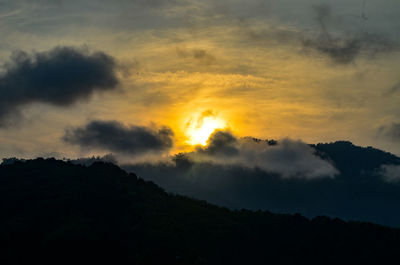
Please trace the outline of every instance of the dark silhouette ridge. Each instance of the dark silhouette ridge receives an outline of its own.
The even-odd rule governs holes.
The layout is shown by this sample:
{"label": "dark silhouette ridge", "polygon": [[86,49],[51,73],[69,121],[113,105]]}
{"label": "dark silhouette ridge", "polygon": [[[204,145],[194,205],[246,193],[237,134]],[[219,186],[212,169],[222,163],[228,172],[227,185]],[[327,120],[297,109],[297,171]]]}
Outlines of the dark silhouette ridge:
{"label": "dark silhouette ridge", "polygon": [[[400,228],[400,213],[398,206],[400,202],[400,158],[392,154],[370,147],[364,147],[356,146],[347,140],[338,142],[310,145],[315,155],[330,163],[339,173],[332,178],[322,177],[313,179],[285,178],[276,173],[267,172],[263,169],[245,167],[239,164],[219,164],[212,161],[192,160],[188,154],[183,153],[173,158],[171,163],[123,165],[123,168],[130,172],[134,172],[145,179],[153,181],[162,187],[167,191],[203,199],[215,204],[235,209],[245,208],[255,210],[264,209],[279,213],[294,213],[299,212],[310,218],[320,215],[341,218],[347,220],[356,220],[367,221]],[[281,145],[276,141],[247,138],[247,140],[262,144],[268,143],[272,146]],[[392,175],[385,175],[385,165],[390,165],[389,170],[397,169]],[[289,151],[288,165],[293,167]]]}
{"label": "dark silhouette ridge", "polygon": [[14,161],[0,165],[0,252],[0,263],[5,264],[92,264],[100,263],[125,264],[308,264],[396,264],[400,244],[400,230],[367,223],[347,222],[326,217],[318,217],[310,220],[298,214],[292,215],[273,214],[267,211],[230,210],[186,197],[168,194],[152,182],[147,182],[109,163],[96,162],[89,167],[52,159],[36,159],[24,161]]}
{"label": "dark silhouette ridge", "polygon": [[364,172],[369,172],[371,173],[384,164],[393,164],[400,165],[400,158],[392,154],[369,146],[365,147],[356,146],[348,141],[337,141],[332,143],[319,144],[310,146],[317,148],[315,149],[325,155],[334,162],[335,166],[340,170],[342,176],[358,176]]}

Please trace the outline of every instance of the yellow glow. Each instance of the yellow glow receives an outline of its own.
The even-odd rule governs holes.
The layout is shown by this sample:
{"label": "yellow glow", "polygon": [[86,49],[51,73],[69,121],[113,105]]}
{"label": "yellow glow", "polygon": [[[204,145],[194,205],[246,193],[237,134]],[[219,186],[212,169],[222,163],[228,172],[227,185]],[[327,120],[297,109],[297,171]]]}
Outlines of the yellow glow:
{"label": "yellow glow", "polygon": [[201,117],[194,121],[188,122],[188,127],[186,133],[189,139],[188,142],[191,145],[206,145],[208,139],[211,134],[217,129],[222,129],[226,127],[226,122],[216,117],[212,116],[205,117]]}

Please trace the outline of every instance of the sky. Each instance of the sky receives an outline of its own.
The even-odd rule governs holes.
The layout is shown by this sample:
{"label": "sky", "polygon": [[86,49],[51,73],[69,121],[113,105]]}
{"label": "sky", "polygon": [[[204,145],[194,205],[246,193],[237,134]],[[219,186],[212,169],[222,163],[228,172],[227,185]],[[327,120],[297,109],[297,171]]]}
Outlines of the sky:
{"label": "sky", "polygon": [[[372,146],[400,155],[400,74],[400,34],[400,2],[396,0],[250,0],[246,1],[232,0],[114,0],[0,0],[0,151],[2,157],[79,157],[112,153],[125,162],[154,159],[161,160],[167,156],[181,152],[203,155],[211,150],[217,141],[207,140],[210,135],[227,142],[248,136],[263,139],[284,139],[289,147],[310,154],[306,146],[298,147],[303,143],[314,143],[347,140],[362,146]],[[318,170],[306,177],[324,174],[330,177],[335,175],[335,168],[309,157]],[[240,143],[241,152],[262,152],[257,149]],[[220,134],[212,134],[215,129],[220,129]]]}

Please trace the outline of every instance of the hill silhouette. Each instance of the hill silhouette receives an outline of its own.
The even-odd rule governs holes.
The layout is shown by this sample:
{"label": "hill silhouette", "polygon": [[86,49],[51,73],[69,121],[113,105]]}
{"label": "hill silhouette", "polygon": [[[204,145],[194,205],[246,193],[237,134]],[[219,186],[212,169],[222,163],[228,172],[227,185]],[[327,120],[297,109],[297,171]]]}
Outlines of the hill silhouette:
{"label": "hill silhouette", "polygon": [[123,264],[397,264],[398,252],[400,245],[400,230],[367,223],[347,222],[326,217],[317,217],[311,220],[298,214],[292,215],[273,214],[267,211],[251,211],[247,210],[233,211],[191,198],[169,194],[153,183],[138,178],[135,174],[125,172],[113,164],[97,162],[88,167],[52,159],[37,159],[0,164],[0,264],[93,264],[98,263]]}
{"label": "hill silhouette", "polygon": [[[172,163],[147,163],[121,166],[129,172],[134,172],[139,176],[155,182],[167,191],[206,200],[212,203],[234,209],[240,209],[244,208],[253,210],[264,209],[277,213],[294,213],[299,212],[309,218],[321,215],[340,218],[346,220],[366,221],[400,228],[400,158],[394,155],[375,148],[357,146],[347,141],[310,145],[317,156],[328,162],[337,170],[338,174],[333,177],[321,177],[310,179],[298,177],[287,177],[255,167],[245,167],[240,164],[218,164],[212,161],[192,161],[186,154],[181,154],[174,157]],[[277,160],[286,160],[285,166],[293,168],[297,167],[292,162],[291,152],[287,152],[289,158],[285,158],[284,154]],[[388,165],[396,170],[388,180],[385,174],[384,167]],[[269,146],[279,146],[280,142],[270,141]],[[263,140],[254,139],[257,143]],[[307,168],[313,168],[312,164]]]}
{"label": "hill silhouette", "polygon": [[337,142],[313,145],[312,146],[323,155],[321,157],[330,159],[339,170],[341,174],[339,175],[347,178],[356,177],[360,177],[360,175],[366,176],[377,177],[372,173],[376,173],[376,170],[380,168],[381,165],[390,164],[400,165],[400,158],[390,153],[371,147],[363,147],[357,146],[348,141],[337,141]]}

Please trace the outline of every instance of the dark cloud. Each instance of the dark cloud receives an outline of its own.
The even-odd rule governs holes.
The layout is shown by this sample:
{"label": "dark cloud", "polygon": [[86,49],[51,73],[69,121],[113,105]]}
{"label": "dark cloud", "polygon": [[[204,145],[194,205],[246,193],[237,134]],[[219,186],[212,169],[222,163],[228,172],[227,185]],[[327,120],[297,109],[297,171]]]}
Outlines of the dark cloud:
{"label": "dark cloud", "polygon": [[136,155],[151,152],[157,152],[169,150],[173,145],[173,133],[171,129],[167,127],[162,127],[159,129],[154,129],[146,127],[132,125],[127,126],[115,121],[99,121],[98,120],[89,122],[86,126],[77,128],[67,129],[63,139],[65,142],[78,145],[83,148],[98,150],[98,149],[130,155]]}
{"label": "dark cloud", "polygon": [[315,38],[309,38],[304,40],[303,43],[304,47],[314,49],[322,54],[329,56],[334,62],[341,64],[347,64],[353,62],[358,56],[363,55],[370,57],[382,53],[390,52],[395,50],[396,46],[393,42],[381,35],[370,33],[359,33],[355,35],[336,37],[326,34],[322,34]]}
{"label": "dark cloud", "polygon": [[352,62],[360,52],[361,44],[358,39],[353,39],[327,38],[323,35],[315,39],[308,39],[303,42],[303,45],[308,48],[312,48],[323,54],[327,55],[336,62],[339,63],[346,64]]}
{"label": "dark cloud", "polygon": [[118,79],[116,75],[116,62],[112,57],[102,52],[96,52],[92,53],[86,50],[69,47],[57,47],[49,51],[29,54],[23,51],[15,52],[11,57],[11,61],[4,65],[4,70],[0,77],[0,126],[4,126],[13,122],[18,115],[21,107],[36,102],[46,103],[58,106],[69,106],[80,100],[86,100],[96,91],[104,91],[114,89],[118,83]]}
{"label": "dark cloud", "polygon": [[204,148],[199,147],[197,151],[208,155],[224,155],[229,156],[236,155],[240,152],[239,151],[235,145],[237,144],[238,140],[231,132],[227,131],[220,130],[216,130],[209,138],[207,141],[207,146],[208,147]]}
{"label": "dark cloud", "polygon": [[378,136],[387,138],[387,139],[395,142],[399,142],[400,140],[400,123],[393,123],[391,124],[382,126],[378,128]]}
{"label": "dark cloud", "polygon": [[[330,6],[326,5],[314,6],[316,21],[320,28],[320,33],[314,37],[304,36],[302,41],[303,47],[314,49],[320,53],[328,56],[335,62],[341,64],[347,64],[353,62],[359,55],[373,56],[380,53],[390,52],[398,49],[398,45],[386,37],[381,34],[369,32],[364,29],[364,24],[358,31],[339,34],[333,34],[329,27],[335,28],[335,20]],[[366,15],[364,13],[360,18],[364,20]]]}

